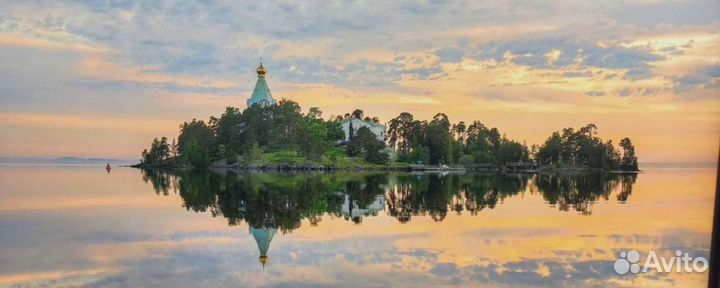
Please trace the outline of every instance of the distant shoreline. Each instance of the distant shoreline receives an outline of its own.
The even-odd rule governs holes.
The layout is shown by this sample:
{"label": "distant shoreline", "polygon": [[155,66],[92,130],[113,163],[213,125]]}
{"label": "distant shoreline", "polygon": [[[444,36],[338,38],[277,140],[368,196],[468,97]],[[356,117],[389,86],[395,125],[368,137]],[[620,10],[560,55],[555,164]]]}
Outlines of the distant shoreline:
{"label": "distant shoreline", "polygon": [[[393,163],[389,165],[366,164],[360,164],[353,166],[325,166],[317,164],[294,164],[290,163],[284,164],[261,165],[236,163],[232,164],[226,164],[222,161],[217,161],[208,167],[199,169],[214,171],[224,171],[241,172],[248,171],[271,172],[281,171],[288,172],[316,171],[323,172],[371,172],[375,171],[379,172],[383,171],[388,172],[443,172],[478,173],[517,173],[540,174],[576,175],[600,173],[615,174],[637,174],[642,173],[642,170],[635,171],[615,170],[607,170],[578,166],[540,167],[533,169],[520,169],[516,170],[496,168],[488,169],[467,169],[463,167],[454,167],[431,165],[417,165],[406,163]],[[175,162],[162,165],[147,165],[140,163],[128,166],[134,168],[152,170],[177,171],[196,169],[185,165],[179,165]]]}
{"label": "distant shoreline", "polygon": [[[131,159],[121,159],[94,157],[83,158],[81,157],[53,157],[0,157],[0,166],[93,166],[103,167],[109,163],[112,167],[133,167],[137,168],[137,160]],[[644,163],[640,163],[641,172],[644,170],[667,169],[713,169],[717,168],[717,162],[648,162]],[[363,169],[366,170],[382,170],[380,169]],[[359,170],[357,169],[343,169],[346,170]],[[238,170],[247,170],[245,169],[235,169]],[[533,171],[524,171],[528,173]]]}

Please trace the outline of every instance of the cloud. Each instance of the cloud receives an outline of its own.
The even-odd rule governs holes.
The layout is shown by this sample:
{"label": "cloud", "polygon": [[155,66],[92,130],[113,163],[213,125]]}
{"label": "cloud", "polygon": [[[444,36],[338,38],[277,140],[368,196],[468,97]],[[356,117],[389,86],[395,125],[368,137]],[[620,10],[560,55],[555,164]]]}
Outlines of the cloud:
{"label": "cloud", "polygon": [[716,11],[720,11],[720,2],[712,0],[700,0],[698,1],[641,1],[625,3],[613,8],[609,15],[621,22],[650,27],[657,26],[661,24],[684,25],[706,25],[718,21],[718,15]]}
{"label": "cloud", "polygon": [[585,71],[574,71],[566,72],[562,73],[562,76],[568,78],[574,78],[578,77],[585,78],[592,77],[593,75],[593,73],[591,71],[587,70]]}
{"label": "cloud", "polygon": [[639,67],[641,68],[636,68],[628,69],[625,73],[623,78],[629,80],[633,81],[640,80],[649,79],[653,78],[654,74],[650,68],[648,67]]}
{"label": "cloud", "polygon": [[438,276],[444,277],[457,275],[460,271],[455,263],[437,263],[430,271],[430,272]]}
{"label": "cloud", "polygon": [[465,50],[458,48],[444,48],[437,51],[436,50],[436,54],[441,60],[454,63],[459,62],[465,57]]}
{"label": "cloud", "polygon": [[679,93],[684,93],[694,89],[702,88],[709,89],[715,89],[720,88],[720,64],[714,64],[714,65],[703,67],[695,71],[685,75],[673,78],[674,90]]}
{"label": "cloud", "polygon": [[628,86],[617,91],[618,96],[622,97],[626,97],[631,95],[633,92],[634,91],[630,88]]}

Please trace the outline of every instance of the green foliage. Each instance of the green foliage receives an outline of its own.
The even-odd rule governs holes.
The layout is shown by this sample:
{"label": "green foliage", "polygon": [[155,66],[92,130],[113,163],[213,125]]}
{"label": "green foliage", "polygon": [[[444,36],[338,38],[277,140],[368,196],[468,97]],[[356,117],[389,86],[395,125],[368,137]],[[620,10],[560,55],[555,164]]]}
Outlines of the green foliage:
{"label": "green foliage", "polygon": [[189,139],[185,144],[184,152],[181,154],[184,162],[191,165],[192,167],[201,168],[207,167],[210,163],[209,151],[208,147],[202,145],[195,139]]}
{"label": "green foliage", "polygon": [[244,158],[246,162],[251,163],[258,160],[262,159],[263,153],[262,149],[260,147],[257,142],[253,142],[250,148],[246,151],[245,156]]}
{"label": "green foliage", "polygon": [[237,153],[233,151],[232,151],[228,153],[226,157],[226,163],[229,164],[233,164],[238,163],[240,159],[240,155]]}
{"label": "green foliage", "polygon": [[362,127],[356,131],[354,136],[347,145],[347,155],[353,157],[363,155],[367,162],[377,164],[386,164],[389,160],[389,156],[384,151],[385,145],[382,141],[377,139],[376,135],[367,127]]}
{"label": "green foliage", "polygon": [[[415,120],[412,114],[405,112],[390,120],[388,130],[388,143],[390,147],[398,150],[398,161],[414,163],[419,160],[427,164],[448,164],[461,163],[465,164],[478,163],[488,163],[498,166],[511,162],[524,161],[530,161],[529,152],[526,146],[502,137],[498,129],[494,128],[489,129],[478,121],[472,122],[469,126],[462,122],[452,125],[444,113],[437,113],[431,122]],[[423,157],[427,152],[428,158]]]}
{"label": "green foliage", "polygon": [[506,163],[522,161],[520,162],[526,162],[530,161],[529,154],[527,147],[521,143],[503,138],[501,141],[497,151],[495,159],[496,163]]}
{"label": "green foliage", "polygon": [[622,159],[611,141],[604,142],[601,138],[597,137],[597,127],[593,124],[589,124],[579,129],[569,128],[562,129],[562,133],[558,132],[554,132],[537,151],[536,156],[536,161],[540,164],[571,165],[577,165],[612,170],[616,169],[637,171],[637,159],[634,154],[634,148],[628,138],[621,140],[621,147],[623,147],[623,155]]}
{"label": "green foliage", "polygon": [[160,165],[161,161],[166,159],[170,157],[171,153],[171,146],[167,142],[167,137],[162,137],[159,141],[157,137],[152,141],[150,150],[144,149],[141,154],[142,157],[141,162],[147,165]]}
{"label": "green foliage", "polygon": [[623,138],[620,142],[620,146],[623,150],[623,153],[620,166],[622,170],[639,171],[637,158],[635,155],[635,148],[630,139],[628,138]]}
{"label": "green foliage", "polygon": [[410,163],[417,164],[415,163],[425,164],[429,164],[430,162],[430,153],[428,148],[422,145],[417,145],[412,151],[409,155],[409,159]]}
{"label": "green foliage", "polygon": [[536,156],[536,161],[540,164],[553,164],[560,163],[562,148],[563,144],[559,132],[554,132],[545,142],[539,149]]}
{"label": "green foliage", "polygon": [[427,128],[425,143],[429,151],[430,159],[430,164],[445,164],[449,163],[450,153],[450,143],[451,139],[450,132],[450,123],[446,115],[442,113],[437,113]]}
{"label": "green foliage", "polygon": [[298,145],[307,158],[307,159],[317,161],[321,160],[325,150],[344,138],[344,133],[338,121],[325,121],[320,117],[321,113],[318,108],[312,108],[308,113],[301,121]]}
{"label": "green foliage", "polygon": [[300,106],[295,102],[283,99],[276,105],[265,106],[254,105],[242,111],[229,106],[219,118],[211,116],[208,122],[194,119],[181,125],[177,143],[167,144],[167,138],[155,139],[150,149],[142,151],[142,162],[149,165],[157,165],[170,157],[178,156],[182,161],[195,167],[204,167],[219,159],[224,159],[230,164],[239,162],[241,153],[244,162],[257,164],[320,163],[324,165],[344,165],[353,168],[358,163],[386,165],[390,162],[390,154],[397,155],[397,161],[405,163],[444,164],[464,164],[483,163],[499,167],[512,162],[527,162],[534,158],[538,164],[577,165],[607,169],[638,170],[634,147],[628,138],[621,140],[622,158],[611,141],[604,142],[596,136],[597,126],[590,124],[579,129],[567,128],[553,134],[540,146],[533,146],[532,151],[524,144],[507,138],[496,128],[489,128],[477,120],[467,125],[463,122],[452,124],[444,113],[437,113],[430,122],[415,120],[412,114],[405,112],[390,120],[387,135],[388,146],[398,152],[387,153],[384,141],[379,140],[366,126],[356,130],[350,123],[350,140],[342,153],[334,146],[346,137],[339,122],[355,118],[378,123],[377,117],[366,117],[361,109],[330,120],[324,120],[318,107],[311,107],[306,114],[302,114]]}
{"label": "green foliage", "polygon": [[[186,164],[188,164],[194,167],[207,167],[211,160],[211,151],[217,151],[218,147],[215,146],[215,136],[211,127],[206,124],[201,120],[192,119],[192,121],[183,123],[180,127],[180,134],[178,137],[178,153]],[[218,121],[215,119],[210,120],[214,123]]]}
{"label": "green foliage", "polygon": [[[231,107],[227,107],[225,111],[219,119],[213,117],[210,119],[214,119],[217,121],[212,121],[211,126],[216,139],[216,143],[219,145],[224,145],[228,149],[234,151],[240,151],[243,140],[241,130],[243,117],[242,114],[238,108]],[[221,157],[226,157],[226,154],[220,153]]]}

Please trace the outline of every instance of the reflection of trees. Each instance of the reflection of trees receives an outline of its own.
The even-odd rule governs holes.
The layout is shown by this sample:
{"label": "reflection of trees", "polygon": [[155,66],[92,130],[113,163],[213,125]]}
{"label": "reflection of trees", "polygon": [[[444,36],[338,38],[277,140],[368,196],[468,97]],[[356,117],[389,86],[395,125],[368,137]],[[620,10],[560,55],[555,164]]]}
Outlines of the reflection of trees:
{"label": "reflection of trees", "polygon": [[584,215],[591,214],[591,204],[600,199],[608,200],[611,193],[619,187],[621,188],[616,198],[620,201],[626,201],[631,193],[637,174],[616,174],[596,173],[582,176],[537,175],[535,183],[538,189],[542,194],[545,200],[552,205],[557,205],[561,211],[568,211],[572,208]]}
{"label": "reflection of trees", "polygon": [[619,193],[617,195],[617,200],[620,201],[627,201],[632,192],[632,187],[634,184],[637,178],[637,174],[632,173],[634,174],[625,174],[619,175],[621,180],[621,189]]}
{"label": "reflection of trees", "polygon": [[494,208],[498,201],[524,190],[527,185],[528,176],[518,175],[492,174],[478,174],[464,175],[452,174],[443,176],[439,174],[402,175],[397,178],[397,184],[390,188],[387,195],[388,213],[403,223],[409,221],[414,215],[429,215],[436,221],[442,221],[446,216],[449,209],[459,214],[466,210],[473,215],[485,208]]}
{"label": "reflection of trees", "polygon": [[362,220],[362,216],[377,215],[377,211],[372,210],[370,206],[376,202],[379,195],[381,199],[385,191],[385,187],[388,182],[388,174],[369,174],[359,178],[350,180],[345,183],[345,193],[347,196],[347,214],[344,218],[351,220],[356,223],[360,223]]}
{"label": "reflection of trees", "polygon": [[141,172],[143,181],[147,183],[150,182],[157,194],[169,195],[169,190],[172,189],[176,192],[175,189],[176,188],[177,176],[173,174],[167,173],[157,170],[146,170],[142,169]]}
{"label": "reflection of trees", "polygon": [[387,176],[382,174],[333,174],[329,175],[313,174],[291,174],[251,173],[222,175],[206,171],[198,170],[179,172],[177,175],[148,170],[143,172],[143,180],[151,182],[156,193],[168,195],[168,191],[178,189],[185,208],[195,212],[210,211],[214,217],[221,215],[228,219],[229,225],[236,225],[244,221],[252,228],[278,228],[284,233],[299,228],[302,220],[306,219],[313,225],[317,225],[323,215],[328,214],[340,217],[345,194],[349,194],[358,206],[365,207],[379,195],[383,195],[384,190],[383,186],[387,184]]}
{"label": "reflection of trees", "polygon": [[391,216],[395,217],[402,223],[409,221],[412,216],[423,215],[429,215],[434,221],[442,221],[446,216],[450,207],[451,203],[459,188],[459,179],[457,174],[444,175],[438,174],[409,174],[397,176],[397,184],[390,188],[387,194],[388,212]]}
{"label": "reflection of trees", "polygon": [[[156,193],[166,195],[172,190],[182,197],[184,207],[190,211],[199,212],[209,211],[213,215],[226,217],[230,225],[236,225],[244,221],[251,227],[279,229],[284,233],[299,228],[303,220],[309,221],[311,225],[318,225],[323,215],[342,216],[359,224],[362,216],[376,215],[386,205],[387,213],[402,223],[410,221],[413,216],[429,216],[436,221],[443,221],[448,213],[461,214],[465,211],[474,216],[484,209],[493,209],[506,198],[515,196],[526,191],[538,191],[547,202],[563,211],[575,210],[590,215],[590,205],[599,199],[608,199],[610,194],[617,189],[617,201],[628,201],[637,175],[597,174],[581,176],[567,176],[520,174],[370,174],[348,173],[314,174],[244,173],[222,175],[206,171],[188,171],[171,174],[150,170],[141,172],[145,182],[151,182]],[[377,201],[384,198],[386,204]]]}

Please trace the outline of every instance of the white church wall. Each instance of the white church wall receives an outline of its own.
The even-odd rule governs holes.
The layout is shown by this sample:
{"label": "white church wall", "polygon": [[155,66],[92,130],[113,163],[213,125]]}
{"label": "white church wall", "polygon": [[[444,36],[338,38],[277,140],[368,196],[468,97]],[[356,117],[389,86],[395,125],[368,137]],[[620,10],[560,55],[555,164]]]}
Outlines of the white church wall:
{"label": "white church wall", "polygon": [[351,122],[355,134],[360,127],[367,127],[374,134],[375,134],[378,140],[385,141],[385,128],[383,125],[361,120],[362,119],[353,118],[352,119],[343,121],[341,124],[341,126],[345,134],[345,138],[344,141],[349,141],[350,133],[350,126]]}

